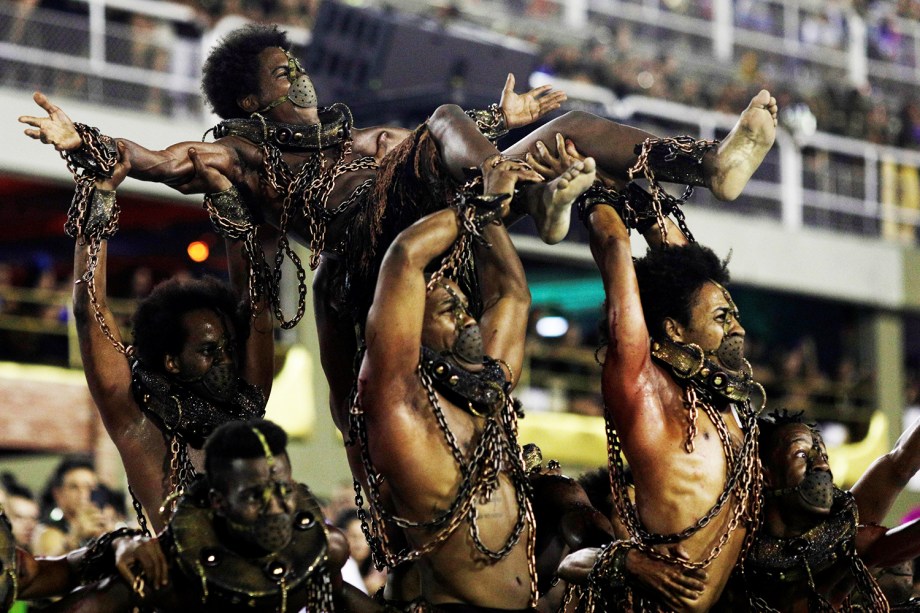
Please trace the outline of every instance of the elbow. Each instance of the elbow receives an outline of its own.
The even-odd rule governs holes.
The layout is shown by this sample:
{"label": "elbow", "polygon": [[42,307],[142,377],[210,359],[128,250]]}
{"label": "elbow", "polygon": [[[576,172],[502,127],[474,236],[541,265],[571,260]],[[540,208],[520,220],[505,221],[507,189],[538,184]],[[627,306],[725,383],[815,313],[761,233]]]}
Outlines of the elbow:
{"label": "elbow", "polygon": [[388,249],[385,257],[381,266],[381,274],[384,270],[391,271],[408,271],[416,268],[421,269],[428,263],[424,260],[419,253],[420,250],[415,246],[414,241],[408,240],[404,235],[400,235],[391,245]]}
{"label": "elbow", "polygon": [[911,457],[910,454],[903,453],[896,449],[884,456],[884,460],[890,467],[892,477],[898,487],[903,488],[914,476],[920,468],[920,458],[916,457]]}

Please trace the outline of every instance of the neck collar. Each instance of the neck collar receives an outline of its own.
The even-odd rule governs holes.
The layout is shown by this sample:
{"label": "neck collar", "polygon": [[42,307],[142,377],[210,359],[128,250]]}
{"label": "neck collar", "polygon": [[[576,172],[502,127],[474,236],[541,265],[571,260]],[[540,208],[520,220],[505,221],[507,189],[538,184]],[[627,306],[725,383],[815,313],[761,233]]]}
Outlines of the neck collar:
{"label": "neck collar", "polygon": [[729,402],[746,403],[755,389],[760,391],[763,401],[758,413],[765,407],[766,395],[762,386],[753,380],[751,364],[745,360],[746,372],[738,373],[731,373],[706,357],[702,348],[694,344],[680,344],[667,339],[663,340],[651,339],[651,356],[668,367],[676,378],[688,380]]}
{"label": "neck collar", "polygon": [[350,133],[354,122],[350,109],[342,103],[337,103],[319,110],[320,124],[291,124],[269,120],[256,112],[252,118],[238,118],[225,120],[210,129],[216,138],[235,136],[243,138],[257,145],[270,144],[287,151],[307,151],[314,152],[340,145],[350,138]]}
{"label": "neck collar", "polygon": [[138,360],[132,367],[132,389],[136,401],[145,412],[153,416],[163,430],[171,435],[175,434],[196,449],[200,449],[208,435],[221,425],[229,421],[259,418],[264,415],[266,401],[260,389],[240,378],[238,390],[233,399],[225,403],[217,403],[205,399],[169,377],[144,368]]}
{"label": "neck collar", "polygon": [[457,366],[453,361],[429,348],[422,345],[421,350],[420,367],[430,378],[435,389],[457,406],[477,416],[490,416],[498,412],[503,405],[510,391],[510,385],[498,361],[488,357],[484,359],[484,367],[482,371],[474,373]]}
{"label": "neck collar", "polygon": [[835,489],[832,513],[817,525],[798,536],[785,538],[773,536],[762,528],[757,532],[756,538],[745,562],[745,571],[756,577],[771,581],[795,582],[807,579],[812,575],[826,569],[842,558],[855,555],[855,540],[858,524],[858,515],[855,501],[849,492]]}

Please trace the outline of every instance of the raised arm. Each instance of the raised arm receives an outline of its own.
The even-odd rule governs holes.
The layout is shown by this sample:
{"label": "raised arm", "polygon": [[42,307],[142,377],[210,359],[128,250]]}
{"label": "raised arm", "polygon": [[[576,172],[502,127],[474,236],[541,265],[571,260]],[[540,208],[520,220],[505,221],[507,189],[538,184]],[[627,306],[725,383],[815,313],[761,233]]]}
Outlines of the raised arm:
{"label": "raised arm", "polygon": [[[264,294],[256,304],[250,304],[252,312],[245,352],[244,367],[241,375],[248,382],[259,387],[267,400],[271,390],[274,372],[274,333],[273,318],[268,298]],[[210,194],[227,191],[234,187],[232,181],[216,166],[211,163],[215,160],[213,155],[205,156],[196,146],[188,149],[187,154],[193,166],[196,184],[204,191]],[[228,272],[231,285],[239,302],[250,302],[249,284],[250,280],[250,263],[245,255],[243,240],[225,239],[228,262]],[[274,234],[276,230],[263,226],[260,230]]]}
{"label": "raised arm", "polygon": [[[516,385],[520,375],[523,362],[526,329],[531,300],[522,263],[512,243],[506,228],[502,223],[490,223],[483,228],[483,235],[492,247],[477,245],[476,253],[482,300],[484,308],[480,323],[485,353],[494,358],[504,360],[511,369],[512,385]],[[512,194],[516,180],[529,177],[530,169],[518,165],[512,161],[504,160],[484,173],[484,194]],[[508,199],[504,205],[506,212]]]}
{"label": "raised arm", "polygon": [[[130,176],[140,180],[162,183],[173,187],[184,193],[196,193],[205,191],[195,180],[195,169],[188,150],[195,147],[202,155],[209,155],[208,163],[221,169],[223,173],[235,180],[241,171],[241,162],[235,150],[221,143],[184,142],[175,144],[159,151],[148,149],[127,139],[114,139],[121,144],[131,160]],[[32,98],[46,112],[48,116],[20,116],[19,121],[32,127],[25,130],[27,136],[53,146],[61,153],[75,152],[85,145],[74,123],[61,108],[53,104],[45,95],[37,91]]]}
{"label": "raised arm", "polygon": [[[89,390],[102,418],[103,424],[117,445],[137,423],[144,418],[134,401],[131,390],[132,377],[128,359],[114,344],[124,342],[120,331],[107,302],[107,241],[101,241],[97,255],[97,263],[93,279],[96,302],[94,307],[88,285],[85,281],[90,245],[78,239],[75,246],[74,266],[73,309],[83,367]],[[96,192],[92,198],[91,208],[102,208],[101,198],[109,198],[114,202],[114,190],[124,178],[129,168],[129,157],[124,157],[124,161],[116,165],[113,178],[96,181]],[[112,338],[107,337],[97,317],[101,319]]]}
{"label": "raised arm", "polygon": [[459,226],[456,210],[444,209],[423,218],[402,232],[390,246],[382,262],[372,306],[368,315],[365,334],[367,349],[362,370],[362,382],[369,380],[364,375],[369,369],[373,374],[372,380],[385,386],[396,385],[414,375],[418,362],[426,303],[426,283],[424,271],[428,263],[451,246],[458,236]]}
{"label": "raised arm", "polygon": [[920,468],[920,417],[900,437],[892,450],[875,461],[856,483],[851,490],[856,500],[861,523],[882,523],[884,519],[898,495],[903,490],[907,483]]}

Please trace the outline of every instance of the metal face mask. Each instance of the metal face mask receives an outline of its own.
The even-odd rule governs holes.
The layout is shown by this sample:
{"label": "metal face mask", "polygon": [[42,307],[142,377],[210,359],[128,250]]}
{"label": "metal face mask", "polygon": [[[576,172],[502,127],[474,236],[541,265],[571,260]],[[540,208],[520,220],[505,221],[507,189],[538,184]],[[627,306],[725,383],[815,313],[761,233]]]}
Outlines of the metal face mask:
{"label": "metal face mask", "polygon": [[213,365],[201,376],[188,379],[179,379],[190,389],[202,397],[213,401],[224,402],[231,401],[239,390],[239,377],[235,361],[231,361]]}
{"label": "metal face mask", "polygon": [[822,440],[819,434],[813,430],[813,444],[808,453],[806,473],[802,480],[797,486],[772,490],[767,493],[771,496],[778,497],[793,493],[797,495],[801,502],[810,507],[829,511],[833,505],[835,487],[832,474],[829,470],[815,467],[816,459],[822,459],[826,465],[828,457],[821,445]]}
{"label": "metal face mask", "polygon": [[299,108],[317,108],[317,97],[315,89],[310,78],[303,70],[298,60],[285,50],[288,60],[288,73],[287,77],[291,84],[288,92],[257,112],[264,113],[288,101]]}
{"label": "metal face mask", "polygon": [[451,350],[451,353],[465,362],[475,364],[481,364],[484,359],[484,348],[480,329],[477,322],[460,328],[464,316],[472,318],[458,295],[446,284],[438,283],[454,300],[454,319],[459,330]]}
{"label": "metal face mask", "polygon": [[[269,480],[263,487],[260,513],[258,519],[251,524],[243,524],[228,519],[227,524],[236,537],[267,552],[277,552],[289,544],[293,536],[294,524],[293,516],[294,506],[292,499],[294,490],[291,484],[276,479],[276,471],[275,458],[262,432],[255,428],[251,428],[262,446],[269,469]],[[267,513],[275,496],[281,501],[282,513]]]}
{"label": "metal face mask", "polygon": [[720,345],[716,350],[705,352],[709,355],[716,357],[720,363],[726,368],[733,371],[740,371],[745,367],[746,363],[744,356],[744,336],[737,334],[732,336],[730,332],[733,322],[740,319],[740,314],[727,289],[713,281],[716,286],[720,289],[729,306],[730,310],[725,316],[725,320],[722,324],[723,330],[723,335]]}

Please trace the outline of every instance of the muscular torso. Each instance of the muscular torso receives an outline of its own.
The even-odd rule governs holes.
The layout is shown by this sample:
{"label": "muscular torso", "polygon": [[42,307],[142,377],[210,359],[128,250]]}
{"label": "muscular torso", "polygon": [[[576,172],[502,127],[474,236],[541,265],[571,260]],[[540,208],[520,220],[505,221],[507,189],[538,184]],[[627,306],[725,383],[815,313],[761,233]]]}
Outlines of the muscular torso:
{"label": "muscular torso", "polygon": [[[605,376],[604,393],[608,407],[614,407],[614,417],[627,411],[638,416],[627,431],[617,428],[625,457],[633,473],[637,510],[645,529],[656,534],[676,533],[696,524],[716,502],[726,483],[726,456],[715,425],[701,408],[698,412],[693,452],[688,454],[685,446],[688,436],[688,411],[684,404],[682,388],[657,363],[649,361],[641,381],[628,383],[631,389],[621,389],[614,378]],[[746,531],[742,523],[733,531],[721,547],[721,552],[706,569],[710,579],[699,609],[704,610],[716,600],[728,579],[741,551]],[[706,526],[681,543],[693,562],[706,559],[728,529],[735,501],[731,497],[719,514]],[[733,410],[725,405],[719,412],[725,423],[734,448],[740,448],[743,432]]]}
{"label": "muscular torso", "polygon": [[[426,392],[417,379],[406,386],[407,393],[399,399],[392,395],[362,389],[362,406],[375,402],[386,402],[386,409],[367,419],[370,455],[375,468],[385,478],[380,489],[383,504],[393,513],[414,521],[428,521],[449,507],[456,496],[462,477],[436,420]],[[469,534],[469,523],[465,518],[445,542],[417,563],[423,579],[424,597],[432,603],[462,602],[492,608],[521,609],[529,605],[530,581],[526,551],[527,530],[508,556],[497,562],[489,561],[475,549]],[[505,544],[519,516],[514,487],[508,477],[502,474],[499,487],[487,503],[476,502],[479,532],[483,543],[491,549],[497,549]],[[470,455],[485,421],[465,412],[439,396],[447,423],[465,456]],[[407,530],[407,538],[413,546],[423,545],[431,539],[432,531]]]}
{"label": "muscular torso", "polygon": [[[248,201],[257,205],[266,222],[276,227],[280,224],[284,203],[284,194],[280,194],[262,182],[263,156],[261,148],[247,140],[237,137],[227,137],[217,141],[237,152],[239,167],[224,169],[237,187],[242,189]],[[353,129],[352,151],[345,159],[346,163],[368,155],[382,157],[399,142],[387,143],[386,148],[377,149],[378,137],[388,133],[389,128],[380,127],[364,129]],[[368,179],[375,177],[377,171],[370,169],[348,171],[337,178],[329,195],[326,208],[333,209],[349,198],[356,188]],[[295,209],[290,219],[289,229],[290,235],[301,243],[308,244],[311,234],[308,221],[301,210]],[[327,230],[326,248],[334,248],[340,239],[344,230],[345,219],[340,217],[331,221]],[[283,152],[282,157],[291,169],[295,172],[312,159],[315,153]],[[325,170],[330,170],[340,155],[341,147],[332,147],[322,152]]]}

